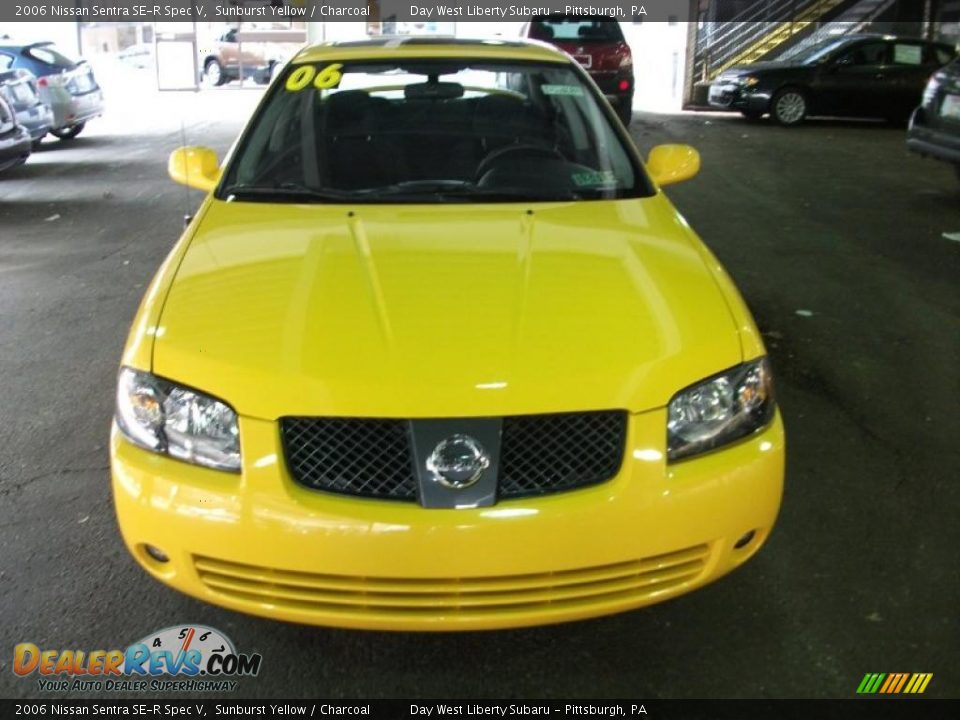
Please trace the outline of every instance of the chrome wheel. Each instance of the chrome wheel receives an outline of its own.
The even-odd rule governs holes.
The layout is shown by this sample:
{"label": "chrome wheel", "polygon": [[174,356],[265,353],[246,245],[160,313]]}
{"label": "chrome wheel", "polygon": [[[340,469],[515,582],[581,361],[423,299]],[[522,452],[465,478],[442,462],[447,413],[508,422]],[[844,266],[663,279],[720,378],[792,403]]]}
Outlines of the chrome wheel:
{"label": "chrome wheel", "polygon": [[210,59],[204,67],[204,79],[206,85],[213,86],[218,86],[223,84],[223,75],[220,63],[216,60]]}
{"label": "chrome wheel", "polygon": [[806,114],[806,100],[804,96],[801,92],[793,90],[788,90],[778,93],[774,100],[773,115],[780,124],[787,125],[793,125],[802,121]]}

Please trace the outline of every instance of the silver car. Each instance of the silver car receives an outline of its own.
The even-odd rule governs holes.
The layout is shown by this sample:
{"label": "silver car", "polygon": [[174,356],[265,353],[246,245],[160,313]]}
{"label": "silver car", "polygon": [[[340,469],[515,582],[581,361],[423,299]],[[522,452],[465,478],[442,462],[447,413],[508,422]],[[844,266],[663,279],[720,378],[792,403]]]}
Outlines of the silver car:
{"label": "silver car", "polygon": [[4,97],[15,113],[18,123],[28,131],[35,146],[55,126],[54,114],[51,108],[40,99],[36,78],[27,70],[19,69],[0,72],[0,94]]}
{"label": "silver car", "polygon": [[26,129],[19,125],[12,109],[3,97],[0,97],[0,172],[24,163],[31,153],[31,138]]}
{"label": "silver car", "polygon": [[50,42],[22,44],[0,39],[0,70],[24,69],[36,76],[40,99],[51,108],[54,118],[51,134],[62,139],[71,139],[80,133],[88,121],[102,114],[104,110],[104,95],[94,76],[93,70],[85,60],[74,60],[59,50]]}

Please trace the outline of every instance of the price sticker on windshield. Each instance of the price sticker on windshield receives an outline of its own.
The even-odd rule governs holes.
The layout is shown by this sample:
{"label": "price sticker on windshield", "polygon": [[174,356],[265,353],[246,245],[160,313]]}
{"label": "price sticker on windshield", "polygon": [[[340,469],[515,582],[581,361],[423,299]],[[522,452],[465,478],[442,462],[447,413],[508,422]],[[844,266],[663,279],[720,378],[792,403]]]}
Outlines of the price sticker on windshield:
{"label": "price sticker on windshield", "polygon": [[342,78],[342,63],[334,63],[324,67],[318,71],[314,65],[303,65],[296,68],[288,77],[285,84],[286,91],[297,92],[311,86],[319,90],[334,88],[339,84]]}
{"label": "price sticker on windshield", "polygon": [[543,94],[549,96],[558,96],[583,97],[583,91],[581,87],[574,85],[545,84],[540,87]]}
{"label": "price sticker on windshield", "polygon": [[609,170],[597,171],[590,170],[588,171],[576,172],[571,175],[571,178],[577,187],[590,188],[598,188],[602,189],[613,188],[617,186],[617,179],[615,173]]}

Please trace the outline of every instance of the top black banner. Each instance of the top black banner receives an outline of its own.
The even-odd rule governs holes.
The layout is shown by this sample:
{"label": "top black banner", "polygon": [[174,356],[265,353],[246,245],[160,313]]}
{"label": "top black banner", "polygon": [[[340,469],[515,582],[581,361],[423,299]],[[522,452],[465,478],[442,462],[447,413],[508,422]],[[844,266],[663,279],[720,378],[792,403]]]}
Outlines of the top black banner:
{"label": "top black banner", "polygon": [[[683,22],[696,19],[695,14],[710,4],[704,0],[632,0],[628,2],[612,2],[608,0],[585,0],[581,2],[558,2],[554,0],[529,0],[525,2],[504,2],[495,0],[159,0],[155,2],[134,0],[17,0],[0,4],[0,22],[20,21],[151,22],[235,22],[239,21],[376,22],[392,21],[437,22],[523,22],[536,15],[565,14],[608,17],[615,20],[633,22]],[[778,20],[808,20],[810,0],[768,0],[760,17],[776,15]],[[923,2],[902,3],[912,17],[904,17],[901,9],[898,20],[923,20]]]}
{"label": "top black banner", "polygon": [[0,21],[65,21],[75,20],[95,22],[126,21],[180,21],[187,22],[278,21],[295,20],[312,22],[391,21],[455,22],[460,21],[525,21],[536,15],[571,14],[586,16],[602,16],[624,21],[684,21],[690,18],[690,0],[634,0],[630,3],[600,1],[596,2],[568,3],[549,0],[530,0],[526,2],[501,2],[494,0],[193,0],[160,0],[156,2],[135,0],[25,0],[25,2],[3,3],[0,9]]}

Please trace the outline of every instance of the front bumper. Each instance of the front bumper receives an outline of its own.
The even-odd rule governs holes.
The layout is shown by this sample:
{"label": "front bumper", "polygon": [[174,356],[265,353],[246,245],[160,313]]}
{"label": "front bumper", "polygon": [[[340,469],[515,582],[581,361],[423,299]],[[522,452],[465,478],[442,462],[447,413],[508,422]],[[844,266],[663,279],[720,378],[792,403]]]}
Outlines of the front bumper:
{"label": "front bumper", "polygon": [[[624,465],[615,479],[598,486],[549,496],[502,502],[490,508],[431,510],[412,504],[351,498],[308,490],[293,483],[285,468],[276,423],[241,417],[243,471],[237,475],[203,469],[145,451],[125,441],[114,427],[111,448],[114,498],[122,535],[133,556],[154,578],[200,599],[240,611],[300,623],[387,630],[470,630],[556,623],[629,610],[685,593],[720,577],[745,561],[763,544],[775,520],[781,499],[785,443],[779,414],[768,428],[726,449],[668,466],[663,457],[664,409],[631,416]],[[170,560],[160,564],[144,550],[147,543],[161,550]],[[750,530],[754,539],[737,550],[733,545]]]}
{"label": "front bumper", "polygon": [[956,164],[960,167],[960,131],[956,130],[952,131],[929,127],[925,121],[925,110],[921,107],[914,110],[909,123],[907,141],[907,149],[922,156],[930,157]]}
{"label": "front bumper", "polygon": [[51,93],[48,100],[54,116],[53,129],[58,130],[66,129],[88,121],[103,114],[105,106],[102,90],[98,89],[81,95],[73,95],[59,87],[56,92]]}
{"label": "front bumper", "polygon": [[711,107],[727,110],[738,110],[749,113],[763,114],[769,111],[770,97],[769,93],[754,88],[746,89],[738,83],[732,82],[716,81],[710,85],[708,93],[708,102]]}

